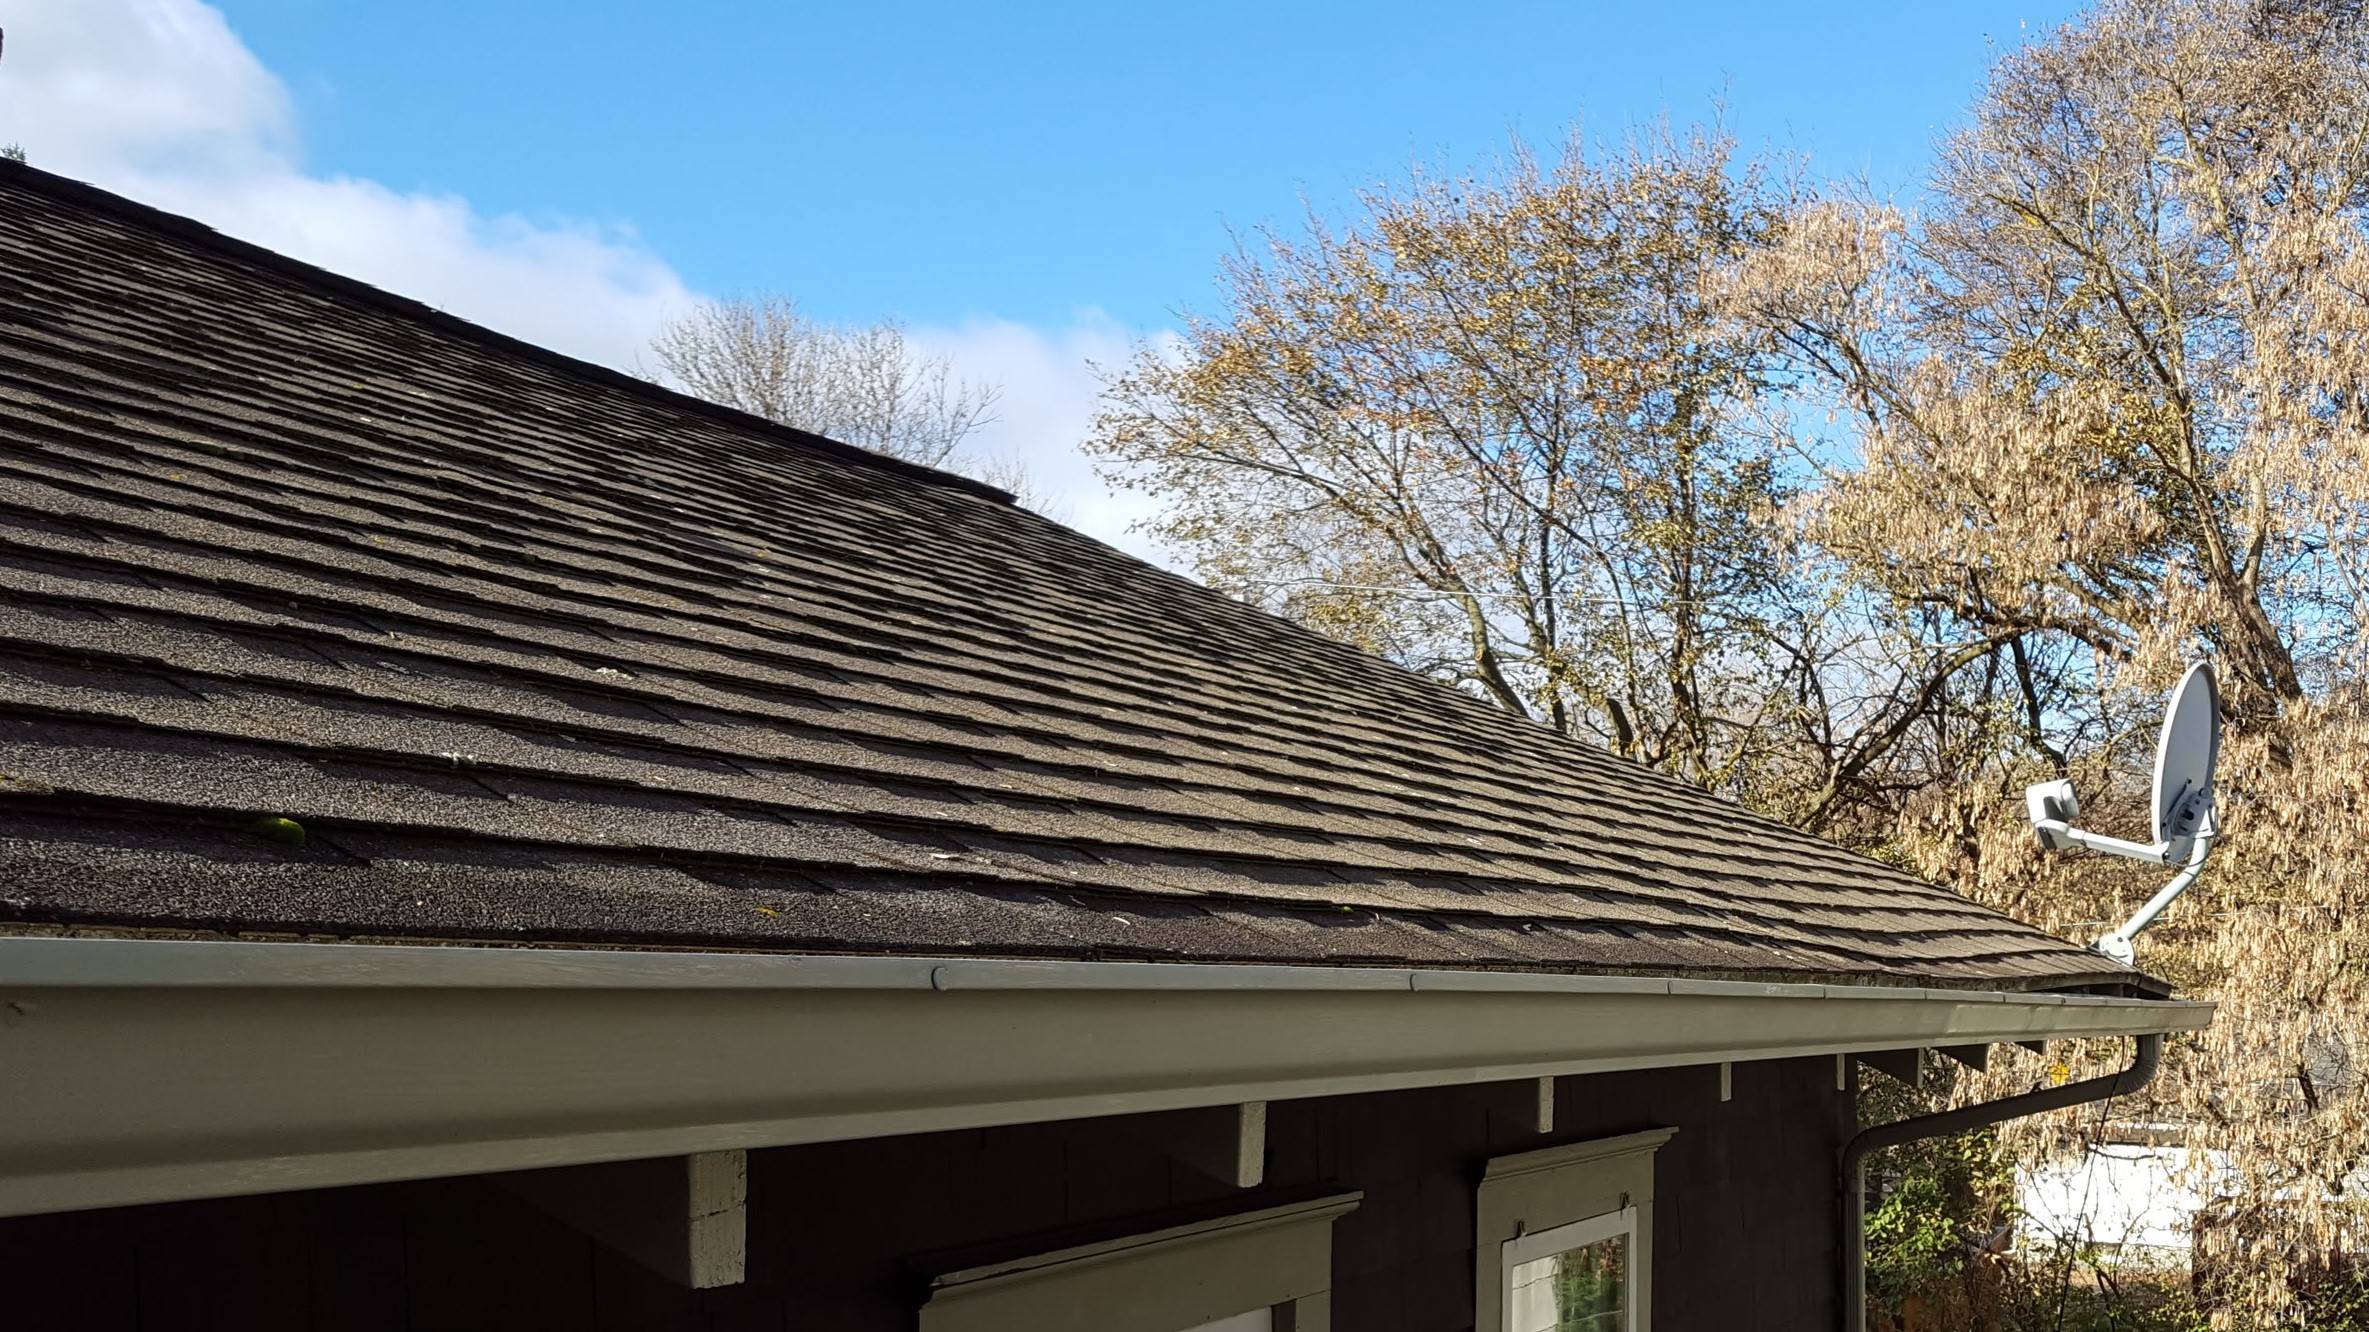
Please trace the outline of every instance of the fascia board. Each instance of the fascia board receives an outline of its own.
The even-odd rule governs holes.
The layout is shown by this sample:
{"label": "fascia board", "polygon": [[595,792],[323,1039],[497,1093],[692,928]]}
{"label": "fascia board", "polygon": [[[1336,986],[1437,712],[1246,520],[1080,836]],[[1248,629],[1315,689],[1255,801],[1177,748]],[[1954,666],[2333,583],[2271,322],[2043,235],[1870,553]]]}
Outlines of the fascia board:
{"label": "fascia board", "polygon": [[2192,1030],[2211,1020],[2210,1003],[1920,989],[1352,968],[1093,963],[16,937],[0,939],[0,1215],[15,1214],[1419,1087],[1897,1048]]}

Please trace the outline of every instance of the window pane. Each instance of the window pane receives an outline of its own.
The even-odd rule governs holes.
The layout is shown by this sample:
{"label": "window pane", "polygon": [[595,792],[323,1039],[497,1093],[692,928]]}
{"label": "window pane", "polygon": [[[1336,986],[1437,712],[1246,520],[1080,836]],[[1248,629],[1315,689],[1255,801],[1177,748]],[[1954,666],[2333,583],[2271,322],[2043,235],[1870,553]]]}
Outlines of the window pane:
{"label": "window pane", "polygon": [[1509,1305],[1506,1311],[1506,1332],[1627,1332],[1628,1237],[1620,1234],[1600,1241],[1519,1264],[1511,1268]]}

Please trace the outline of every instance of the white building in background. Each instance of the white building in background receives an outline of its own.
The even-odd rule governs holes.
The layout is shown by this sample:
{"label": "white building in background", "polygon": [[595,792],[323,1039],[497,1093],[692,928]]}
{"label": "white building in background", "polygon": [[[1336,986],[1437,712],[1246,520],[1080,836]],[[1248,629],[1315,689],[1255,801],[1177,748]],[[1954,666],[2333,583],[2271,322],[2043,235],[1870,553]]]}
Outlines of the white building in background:
{"label": "white building in background", "polygon": [[[2020,1213],[2019,1240],[2028,1250],[2067,1242],[2094,1246],[2120,1261],[2186,1266],[2191,1249],[2193,1220],[2206,1199],[2188,1175],[2189,1152],[2183,1147],[2150,1141],[2116,1141],[2095,1146],[2082,1155],[2018,1170],[2015,1196]],[[2221,1153],[2212,1153],[2214,1175],[2222,1168]],[[2142,1130],[2129,1136],[2153,1138],[2159,1135]]]}

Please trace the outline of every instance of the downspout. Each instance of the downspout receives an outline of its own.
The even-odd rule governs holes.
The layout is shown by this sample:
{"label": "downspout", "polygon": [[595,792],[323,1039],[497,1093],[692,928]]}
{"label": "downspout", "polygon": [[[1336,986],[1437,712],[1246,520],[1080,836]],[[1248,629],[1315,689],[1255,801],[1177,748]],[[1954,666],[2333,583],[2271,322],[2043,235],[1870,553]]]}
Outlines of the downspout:
{"label": "downspout", "polygon": [[1844,1208],[1842,1282],[1845,1305],[1844,1332],[1866,1332],[1865,1157],[1876,1149],[1980,1128],[2011,1119],[2125,1095],[2149,1083],[2158,1069],[2163,1038],[2161,1034],[2137,1035],[2137,1046],[2129,1066],[2117,1073],[1867,1128],[1853,1137],[1842,1151],[1840,1173]]}

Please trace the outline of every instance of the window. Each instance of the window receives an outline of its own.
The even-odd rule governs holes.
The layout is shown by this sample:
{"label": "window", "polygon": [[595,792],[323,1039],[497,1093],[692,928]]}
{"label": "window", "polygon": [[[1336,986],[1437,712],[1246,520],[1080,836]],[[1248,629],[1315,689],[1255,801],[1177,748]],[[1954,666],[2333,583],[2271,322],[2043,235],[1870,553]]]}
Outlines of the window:
{"label": "window", "polygon": [[1650,1326],[1653,1153],[1676,1132],[1662,1129],[1495,1159],[1489,1162],[1477,1199],[1477,1328],[1485,1332],[1645,1332]]}
{"label": "window", "polygon": [[1635,1326],[1632,1274],[1637,1211],[1631,1208],[1525,1236],[1503,1244],[1505,1326],[1508,1332],[1626,1332]]}
{"label": "window", "polygon": [[920,1314],[920,1332],[1329,1332],[1332,1221],[1356,1207],[1362,1195],[1350,1193],[1255,1211],[947,1274],[936,1278]]}

